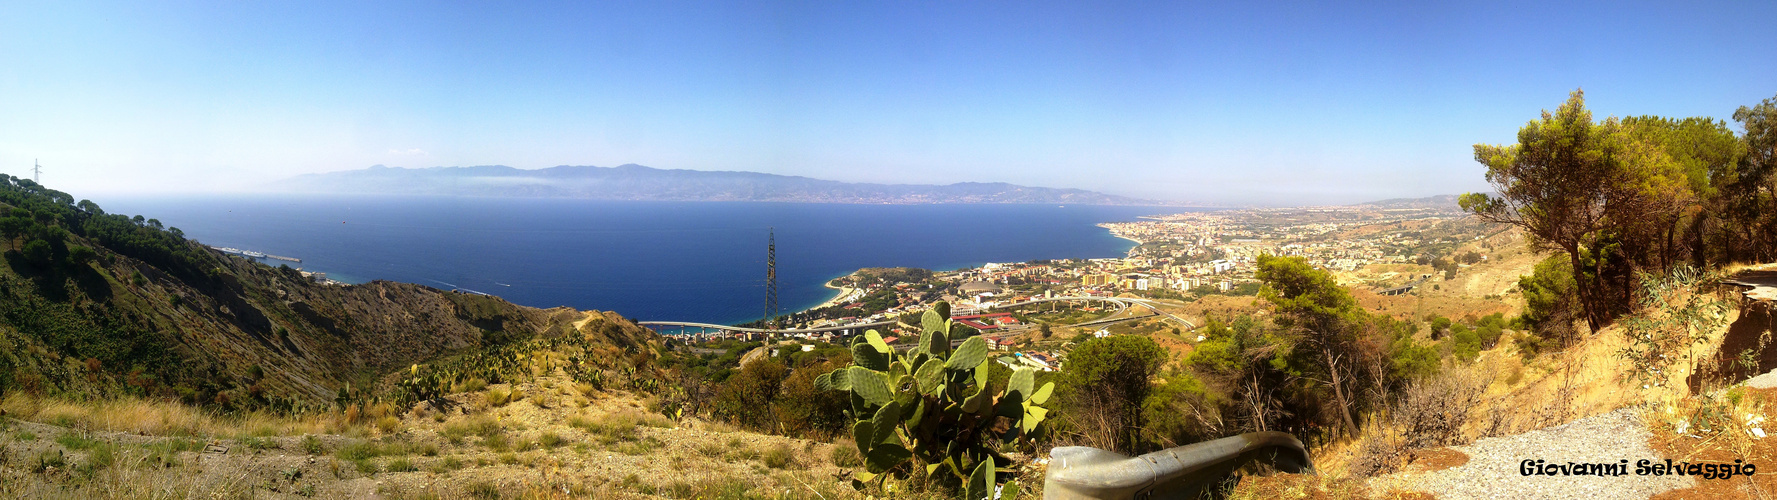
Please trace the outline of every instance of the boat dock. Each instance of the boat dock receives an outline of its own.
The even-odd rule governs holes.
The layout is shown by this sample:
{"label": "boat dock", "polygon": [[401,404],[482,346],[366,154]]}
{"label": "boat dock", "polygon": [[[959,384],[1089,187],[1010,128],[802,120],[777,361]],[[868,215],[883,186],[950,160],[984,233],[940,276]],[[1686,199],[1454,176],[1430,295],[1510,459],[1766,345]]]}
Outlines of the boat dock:
{"label": "boat dock", "polygon": [[299,263],[303,261],[298,258],[275,255],[266,253],[229,247],[220,247],[210,246],[209,248],[225,253],[242,256],[255,259],[267,259],[267,258],[287,261]]}

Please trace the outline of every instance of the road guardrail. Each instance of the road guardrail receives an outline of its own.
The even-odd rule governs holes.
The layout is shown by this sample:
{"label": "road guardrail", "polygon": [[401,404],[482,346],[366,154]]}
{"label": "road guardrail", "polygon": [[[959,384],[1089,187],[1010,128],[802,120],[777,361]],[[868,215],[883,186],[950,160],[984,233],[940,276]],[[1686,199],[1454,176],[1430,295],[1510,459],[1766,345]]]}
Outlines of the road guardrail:
{"label": "road guardrail", "polygon": [[1134,457],[1095,448],[1075,446],[1053,448],[1045,481],[1044,498],[1048,500],[1194,499],[1200,497],[1206,490],[1222,483],[1223,479],[1240,467],[1256,462],[1268,464],[1282,472],[1297,473],[1312,470],[1312,464],[1303,443],[1289,434],[1280,432],[1255,432],[1173,448]]}

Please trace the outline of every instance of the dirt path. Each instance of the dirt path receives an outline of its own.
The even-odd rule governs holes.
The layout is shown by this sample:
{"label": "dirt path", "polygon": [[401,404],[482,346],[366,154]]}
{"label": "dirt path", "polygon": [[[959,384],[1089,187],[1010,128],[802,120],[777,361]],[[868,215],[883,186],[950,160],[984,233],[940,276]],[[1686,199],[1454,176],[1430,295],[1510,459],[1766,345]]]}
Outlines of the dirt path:
{"label": "dirt path", "polygon": [[[1427,492],[1441,499],[1523,498],[1604,500],[1609,499],[1644,499],[1665,491],[1691,487],[1696,484],[1690,476],[1641,476],[1635,474],[1635,461],[1661,458],[1647,444],[1651,436],[1634,408],[1626,408],[1557,426],[1509,436],[1481,439],[1468,446],[1452,447],[1470,457],[1467,464],[1434,472],[1394,474],[1373,479],[1371,485],[1380,491],[1397,488]],[[1520,468],[1524,460],[1542,460],[1546,463],[1618,464],[1627,459],[1627,476],[1570,476],[1522,475]]]}

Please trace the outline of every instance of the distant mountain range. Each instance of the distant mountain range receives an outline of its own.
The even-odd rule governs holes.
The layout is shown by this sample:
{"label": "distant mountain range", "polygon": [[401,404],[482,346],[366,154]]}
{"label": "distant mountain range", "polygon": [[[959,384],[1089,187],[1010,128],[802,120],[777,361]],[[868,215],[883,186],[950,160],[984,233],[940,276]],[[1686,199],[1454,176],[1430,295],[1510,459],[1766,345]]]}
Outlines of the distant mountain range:
{"label": "distant mountain range", "polygon": [[1430,209],[1442,212],[1461,212],[1457,195],[1439,195],[1423,198],[1395,198],[1356,204],[1350,206],[1368,207],[1380,209]]}
{"label": "distant mountain range", "polygon": [[301,175],[275,185],[280,189],[305,192],[453,195],[667,201],[749,201],[891,204],[970,203],[1046,203],[1092,205],[1161,205],[1165,203],[1082,190],[1032,187],[1003,183],[961,183],[942,185],[852,183],[802,177],[740,171],[667,170],[629,164],[616,167],[566,166],[529,170],[503,166],[440,167],[412,169],[375,166],[366,169]]}

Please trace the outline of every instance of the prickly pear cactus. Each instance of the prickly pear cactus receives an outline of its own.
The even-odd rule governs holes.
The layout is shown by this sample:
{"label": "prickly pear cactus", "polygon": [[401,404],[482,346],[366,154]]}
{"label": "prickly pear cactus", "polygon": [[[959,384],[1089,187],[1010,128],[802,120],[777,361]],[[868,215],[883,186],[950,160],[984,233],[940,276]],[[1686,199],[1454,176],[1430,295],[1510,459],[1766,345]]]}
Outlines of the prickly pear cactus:
{"label": "prickly pear cactus", "polygon": [[[1013,470],[994,466],[1013,462],[999,452],[1004,446],[1027,443],[1042,432],[1048,409],[1043,407],[1055,388],[1052,382],[1036,387],[1034,372],[1028,368],[1016,368],[1004,390],[994,390],[989,381],[988,347],[983,339],[973,336],[952,349],[949,335],[952,321],[936,307],[924,313],[919,344],[903,353],[894,351],[873,329],[852,344],[853,366],[842,368],[816,378],[817,387],[850,392],[853,436],[865,460],[865,472],[858,473],[853,485],[862,489],[873,483],[879,488],[888,473],[905,473],[913,458],[931,475],[948,474],[957,479],[971,500],[994,495],[999,474]],[[1011,482],[1000,493],[1000,498],[1016,498],[1017,486]]]}

